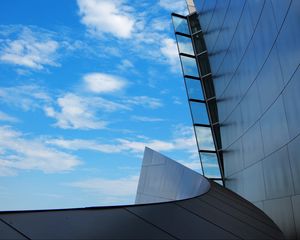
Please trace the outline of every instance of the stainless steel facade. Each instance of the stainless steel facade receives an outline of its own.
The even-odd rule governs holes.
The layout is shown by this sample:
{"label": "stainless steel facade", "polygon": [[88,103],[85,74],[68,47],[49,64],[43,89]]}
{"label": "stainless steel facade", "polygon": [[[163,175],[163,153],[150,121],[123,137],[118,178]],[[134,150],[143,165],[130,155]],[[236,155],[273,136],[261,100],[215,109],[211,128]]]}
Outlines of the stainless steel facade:
{"label": "stainless steel facade", "polygon": [[[0,239],[124,239],[283,239],[282,233],[266,214],[246,200],[216,183],[208,180],[199,174],[150,149],[146,149],[140,180],[138,193],[151,194],[148,200],[153,201],[167,200],[169,202],[105,207],[97,207],[73,209],[25,211],[0,212]],[[137,202],[142,201],[141,196],[137,196]],[[170,201],[174,197],[182,200]],[[174,194],[177,190],[179,194]],[[188,197],[190,199],[182,199]]]}
{"label": "stainless steel facade", "polygon": [[266,212],[280,227],[287,238],[300,239],[300,76],[300,0],[268,0],[264,1],[242,0],[237,1],[233,0],[220,1],[216,0],[194,0],[197,10],[208,53],[216,95],[221,134],[225,182],[226,187],[238,193]]}
{"label": "stainless steel facade", "polygon": [[198,196],[206,193],[210,189],[210,185],[207,179],[198,173],[171,159],[147,147],[146,146],[144,153],[143,161],[140,174],[136,197],[135,204],[162,202],[181,200]]}

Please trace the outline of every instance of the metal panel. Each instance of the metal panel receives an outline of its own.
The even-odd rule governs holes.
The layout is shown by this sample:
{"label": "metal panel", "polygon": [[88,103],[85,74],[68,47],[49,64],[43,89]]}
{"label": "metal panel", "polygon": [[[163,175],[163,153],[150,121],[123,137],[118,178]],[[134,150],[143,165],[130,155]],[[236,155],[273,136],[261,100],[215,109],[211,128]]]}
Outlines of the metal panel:
{"label": "metal panel", "polygon": [[279,225],[284,234],[286,239],[295,239],[297,238],[295,226],[293,216],[293,212],[291,200],[288,196],[288,198],[276,199],[264,201],[264,211],[273,219],[275,223]]}
{"label": "metal panel", "polygon": [[[106,209],[95,209],[83,210],[57,211],[35,212],[29,212],[25,214],[8,214],[0,217],[7,221],[22,232],[31,239],[142,239],[147,232],[147,238],[152,239],[172,239],[172,237],[163,231],[146,222],[129,212],[124,208],[110,208]],[[3,234],[0,238],[2,239]]]}
{"label": "metal panel", "polygon": [[295,0],[291,4],[288,13],[285,19],[278,37],[276,44],[278,49],[280,62],[282,67],[284,80],[286,84],[287,83],[296,69],[300,62],[300,53],[299,55],[300,47],[300,33],[299,29],[300,13],[300,1]]}
{"label": "metal panel", "polygon": [[[267,239],[271,237],[275,239],[283,239],[282,234],[273,222],[262,212],[257,208],[236,194],[227,190],[216,183],[211,182],[211,189],[203,195],[191,199],[172,202],[140,205],[133,205],[109,207],[101,207],[61,210],[29,211],[0,212],[0,218],[6,221],[19,231],[26,235],[30,239],[236,239],[242,236],[245,238],[252,238]],[[0,239],[6,239],[6,229],[0,227],[1,234]]]}
{"label": "metal panel", "polygon": [[291,0],[284,0],[286,1],[278,0],[271,0],[273,8],[273,10],[276,22],[277,27],[279,30],[281,26],[287,13]]}
{"label": "metal panel", "polygon": [[276,47],[274,47],[271,52],[257,79],[257,84],[259,92],[260,99],[262,110],[262,112],[265,112],[269,106],[273,103],[281,92],[283,87],[283,79],[280,65]]}
{"label": "metal panel", "polygon": [[297,195],[292,197],[292,203],[294,215],[295,224],[297,233],[297,236],[300,236],[300,195]]}
{"label": "metal panel", "polygon": [[243,169],[244,165],[243,161],[242,148],[242,143],[240,139],[237,141],[225,150],[224,150],[223,154],[224,158],[224,166],[226,170],[225,172],[226,176],[229,176]]}
{"label": "metal panel", "polygon": [[7,223],[1,219],[0,220],[0,239],[12,240],[15,239],[30,239],[27,236],[19,232]]}
{"label": "metal panel", "polygon": [[206,31],[212,19],[214,12],[217,1],[215,0],[208,0],[210,1],[206,1],[203,7],[201,13],[200,11],[201,23],[204,27],[203,30]]}
{"label": "metal panel", "polygon": [[285,144],[286,144],[289,138],[287,123],[285,113],[282,97],[280,96],[276,101],[263,116],[260,121],[263,141],[265,153],[267,155],[271,153],[279,148]]}
{"label": "metal panel", "polygon": [[300,194],[300,146],[300,136],[296,137],[291,143],[288,144],[289,157],[291,166],[292,176],[294,185],[294,189],[296,194]]}
{"label": "metal panel", "polygon": [[[198,199],[192,199],[191,201],[178,203],[178,205],[182,206],[186,209],[194,213],[211,222],[213,222],[218,226],[220,226],[227,231],[233,234],[242,239],[263,239],[261,238],[269,239],[273,239],[270,235],[268,238],[265,234],[254,228],[250,225],[246,225],[234,216],[233,218],[228,218],[227,213],[204,201],[201,201],[200,205],[197,205]],[[226,237],[222,235],[222,239],[226,239]]]}
{"label": "metal panel", "polygon": [[[244,195],[244,181],[243,172],[239,172],[235,174],[234,174],[229,177],[226,177],[226,187],[227,187],[231,190],[242,196]],[[226,170],[226,168],[224,169]],[[226,171],[224,172],[226,173]]]}
{"label": "metal panel", "polygon": [[144,153],[143,163],[141,169],[139,182],[137,190],[137,194],[135,204],[145,203],[164,202],[166,201],[179,200],[197,196],[206,192],[209,188],[209,183],[203,176],[192,170],[151,149],[146,147]]}
{"label": "metal panel", "polygon": [[[218,1],[214,11],[213,18],[209,24],[204,22],[201,27],[208,32],[204,36],[207,43],[207,47],[215,90],[222,139],[223,159],[225,166],[224,170],[227,177],[225,183],[227,187],[245,196],[261,206],[263,201],[275,196],[293,196],[295,192],[299,194],[300,156],[298,140],[291,141],[300,134],[300,103],[299,99],[300,77],[298,68],[300,63],[300,33],[299,29],[300,15],[300,1],[260,0],[262,1],[247,1],[243,7],[244,1],[230,1],[229,8],[224,10],[224,5],[228,4],[228,1]],[[242,152],[241,162],[236,159],[234,154],[230,150],[241,138],[243,145],[237,144]],[[264,175],[268,182],[264,183],[265,179],[262,179],[261,166],[264,166]],[[279,159],[276,155],[280,150],[284,151]],[[252,175],[257,177],[251,181],[245,181]],[[267,194],[264,198],[264,185],[267,189]],[[240,165],[244,159],[244,166]],[[223,8],[219,13],[218,8]],[[267,159],[263,160],[266,155]]]}
{"label": "metal panel", "polygon": [[212,51],[218,36],[222,27],[223,22],[226,12],[227,9],[230,2],[229,0],[225,0],[223,1],[219,1],[215,7],[214,11],[214,15],[211,20],[209,28],[206,32],[206,36],[205,36],[207,48],[210,52],[214,53],[214,51]]}
{"label": "metal panel", "polygon": [[[272,231],[272,227],[266,223],[262,221],[260,221],[261,219],[259,216],[255,215],[255,211],[250,210],[252,211],[252,215],[250,215],[246,214],[250,211],[244,212],[239,208],[237,208],[238,204],[234,203],[231,205],[225,200],[224,196],[217,195],[211,196],[213,195],[204,195],[201,199],[201,201],[205,202],[210,205],[229,215],[233,216],[238,220],[242,222],[247,222],[252,226],[258,230],[267,234],[270,234]],[[278,234],[272,234],[270,235],[274,238],[278,238]],[[249,234],[246,238],[250,238]]]}
{"label": "metal panel", "polygon": [[265,4],[254,34],[252,39],[255,47],[255,53],[257,53],[257,57],[258,65],[261,67],[266,59],[272,47],[277,35],[277,28],[275,23],[275,19],[273,13],[271,1],[267,0],[269,1],[265,1]]}
{"label": "metal panel", "polygon": [[241,111],[243,123],[243,130],[244,132],[258,120],[261,114],[261,108],[259,98],[256,81],[254,81],[254,82],[249,89],[247,93],[241,103]]}
{"label": "metal panel", "polygon": [[268,199],[288,196],[294,193],[293,187],[293,183],[291,174],[290,163],[289,163],[287,147],[283,147],[283,148],[272,154],[263,160],[263,167],[264,175],[266,190],[266,195]]}
{"label": "metal panel", "polygon": [[161,196],[170,199],[179,199],[177,198],[178,192],[178,187],[183,179],[182,179],[185,169],[174,161],[167,161],[165,167],[165,175],[162,181],[161,188],[160,187]]}
{"label": "metal panel", "polygon": [[147,206],[138,206],[127,209],[141,218],[168,232],[172,232],[173,236],[178,239],[238,239],[235,236],[212,223],[200,217],[196,214],[181,207],[173,203],[167,205]]}
{"label": "metal panel", "polygon": [[245,167],[247,167],[260,160],[264,157],[263,146],[263,145],[260,126],[259,122],[258,122],[250,128],[243,136],[242,140],[243,146],[243,156]]}
{"label": "metal panel", "polygon": [[261,161],[245,169],[243,173],[244,183],[244,189],[246,189],[243,196],[247,199],[252,202],[263,200],[265,199],[265,190],[263,172],[262,166],[262,162]]}
{"label": "metal panel", "polygon": [[300,81],[300,68],[299,66],[296,72],[284,91],[283,93],[283,97],[285,109],[287,120],[290,137],[291,138],[292,138],[300,134],[300,103],[299,99]]}

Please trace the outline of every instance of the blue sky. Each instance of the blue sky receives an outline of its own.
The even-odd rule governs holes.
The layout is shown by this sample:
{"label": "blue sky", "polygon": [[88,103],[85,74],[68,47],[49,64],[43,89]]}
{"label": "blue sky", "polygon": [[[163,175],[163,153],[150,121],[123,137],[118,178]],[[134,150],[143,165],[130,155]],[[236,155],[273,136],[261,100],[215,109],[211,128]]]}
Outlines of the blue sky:
{"label": "blue sky", "polygon": [[0,177],[0,210],[61,208],[124,204],[133,203],[144,149],[148,146],[194,169],[200,169],[189,110],[169,13],[173,11],[180,13],[186,12],[185,1],[158,0],[138,1],[116,0],[112,1],[100,0],[55,0],[1,0],[0,5]]}

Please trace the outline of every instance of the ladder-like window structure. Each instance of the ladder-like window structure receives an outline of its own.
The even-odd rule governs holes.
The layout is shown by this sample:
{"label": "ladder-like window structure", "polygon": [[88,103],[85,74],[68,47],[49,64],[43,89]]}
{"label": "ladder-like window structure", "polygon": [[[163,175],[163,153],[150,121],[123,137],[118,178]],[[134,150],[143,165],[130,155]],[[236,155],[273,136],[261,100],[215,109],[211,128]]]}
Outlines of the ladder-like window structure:
{"label": "ladder-like window structure", "polygon": [[172,18],[180,59],[186,88],[197,144],[202,170],[202,174],[208,178],[224,185],[223,165],[221,140],[216,101],[214,87],[209,63],[207,50],[198,18],[197,12],[187,16],[183,16],[172,12]]}

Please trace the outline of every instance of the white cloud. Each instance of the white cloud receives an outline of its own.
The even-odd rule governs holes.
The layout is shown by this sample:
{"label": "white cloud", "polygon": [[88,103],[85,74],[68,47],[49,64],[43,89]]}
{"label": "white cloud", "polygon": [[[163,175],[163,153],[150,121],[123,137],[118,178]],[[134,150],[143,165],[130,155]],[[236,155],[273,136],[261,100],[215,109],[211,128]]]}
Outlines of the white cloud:
{"label": "white cloud", "polygon": [[101,129],[105,128],[107,124],[105,121],[98,119],[95,115],[95,108],[92,102],[87,98],[83,98],[71,93],[68,93],[63,96],[57,99],[57,103],[61,111],[57,111],[52,107],[47,105],[44,109],[47,116],[51,117],[56,119],[57,121],[55,125],[61,128],[68,129]]}
{"label": "white cloud", "polygon": [[24,28],[16,40],[7,39],[2,42],[0,50],[0,61],[5,63],[12,64],[38,70],[43,69],[46,65],[55,66],[60,66],[57,63],[57,51],[59,47],[59,43],[56,41],[49,38],[50,37],[41,33],[36,33],[32,32],[29,28]]}
{"label": "white cloud", "polygon": [[46,145],[42,140],[38,139],[31,139],[25,138],[25,135],[20,132],[14,130],[7,126],[0,126],[0,174],[5,175],[9,175],[16,174],[18,170],[38,170],[42,171],[46,173],[51,173],[69,171],[75,167],[80,164],[80,161],[74,156]]}
{"label": "white cloud", "polygon": [[188,14],[187,9],[187,4],[185,0],[159,0],[159,5],[163,8],[169,11],[174,12],[181,14],[186,15]]}
{"label": "white cloud", "polygon": [[126,81],[118,76],[101,73],[89,73],[84,76],[83,79],[87,90],[96,93],[109,93],[121,90],[126,86]]}
{"label": "white cloud", "polygon": [[120,69],[122,71],[128,71],[129,69],[133,69],[134,67],[133,63],[130,61],[126,59],[122,60],[121,64],[118,65],[118,69]]}
{"label": "white cloud", "polygon": [[124,152],[135,153],[139,154],[143,153],[145,146],[147,146],[157,151],[164,151],[168,152],[171,151],[182,150],[186,151],[194,156],[195,153],[197,153],[197,148],[195,138],[191,127],[179,126],[175,126],[174,131],[174,136],[170,140],[166,140],[150,139],[143,137],[142,139],[137,136],[135,140],[122,138],[116,139],[114,143],[104,143],[96,140],[76,139],[71,140],[59,138],[60,139],[49,139],[45,142],[54,145],[58,147],[76,151],[79,150],[90,150],[97,151],[105,153],[113,153]]}
{"label": "white cloud", "polygon": [[[105,0],[77,0],[78,5],[80,10],[81,22],[86,25],[89,31],[96,37],[102,37],[105,33],[109,33],[117,37],[128,41],[114,41],[114,46],[118,45],[122,52],[138,54],[139,58],[155,60],[156,62],[170,65],[173,72],[177,72],[180,68],[177,50],[175,42],[168,35],[170,29],[171,23],[170,19],[159,17],[153,17],[153,12],[161,11],[161,7],[168,10],[187,10],[186,5],[184,0],[167,1],[163,0],[156,3],[151,3],[146,7],[144,2],[139,2],[135,9],[129,6],[129,1],[117,0],[113,1]],[[125,62],[118,67],[122,70],[132,67]],[[108,46],[113,41],[108,38],[102,38]],[[124,18],[121,24],[117,22],[120,16]]]}
{"label": "white cloud", "polygon": [[58,147],[67,149],[72,150],[78,150],[82,149],[96,151],[106,153],[116,153],[121,151],[119,150],[118,145],[108,144],[102,144],[96,141],[92,140],[76,139],[68,140],[60,138],[61,139],[49,139],[45,142],[48,144],[54,145]]}
{"label": "white cloud", "polygon": [[13,122],[18,122],[18,118],[17,120],[16,118],[9,115],[1,111],[0,112],[0,121]]}
{"label": "white cloud", "polygon": [[[47,116],[56,120],[55,126],[65,129],[82,129],[86,130],[91,129],[103,129],[107,127],[108,122],[105,120],[109,113],[117,111],[132,111],[134,107],[139,106],[154,109],[161,107],[163,105],[160,99],[145,96],[121,97],[111,101],[99,96],[85,96],[83,93],[77,94],[71,92],[67,92],[55,99],[55,97],[49,95],[43,88],[36,85],[23,85],[14,87],[0,88],[0,102],[8,104],[26,111],[33,111],[40,108]],[[0,120],[13,121],[14,119],[0,112]],[[139,120],[151,121],[144,118]]]}
{"label": "white cloud", "polygon": [[198,143],[201,148],[204,149],[213,150],[215,150],[210,148],[214,147],[214,144],[211,131],[210,128],[201,127],[197,127],[196,130],[196,134],[198,139]]}
{"label": "white cloud", "polygon": [[126,178],[114,179],[95,178],[75,182],[67,183],[65,185],[82,189],[88,191],[94,192],[100,194],[98,195],[102,195],[114,197],[121,197],[134,195],[136,194],[137,186],[139,178],[138,176],[130,176]]}
{"label": "white cloud", "polygon": [[135,105],[147,107],[154,109],[159,108],[163,106],[163,104],[160,99],[150,97],[146,96],[133,96],[135,97],[131,97],[124,100],[124,103],[126,103],[130,105]]}
{"label": "white cloud", "polygon": [[126,139],[117,139],[115,144],[105,144],[92,140],[75,139],[71,140],[63,139],[48,139],[46,142],[61,148],[72,150],[91,150],[106,153],[130,152],[137,153],[141,153],[144,151],[145,145],[158,151],[167,151],[174,150],[175,146],[174,143],[166,141],[156,140],[138,141],[134,141]]}
{"label": "white cloud", "polygon": [[34,110],[41,107],[41,105],[42,105],[51,101],[51,99],[45,90],[40,87],[36,85],[20,85],[22,86],[8,87],[4,88],[0,88],[0,101],[1,101],[8,104],[22,109],[25,111]]}
{"label": "white cloud", "polygon": [[162,18],[156,18],[158,19],[153,19],[151,23],[151,29],[153,29],[155,31],[167,31],[170,26],[171,21],[170,21],[169,17],[168,19]]}
{"label": "white cloud", "polygon": [[172,96],[173,103],[179,105],[183,104],[182,103],[181,99],[180,98],[176,96]]}
{"label": "white cloud", "polygon": [[127,38],[131,37],[133,31],[134,23],[134,18],[128,14],[130,10],[125,8],[120,1],[98,0],[77,0],[78,5],[80,10],[81,22],[86,25],[91,33],[100,36],[104,33],[108,33],[113,35],[119,38]]}
{"label": "white cloud", "polygon": [[141,153],[144,151],[145,147],[146,146],[150,148],[154,149],[157,151],[167,151],[174,150],[174,144],[171,142],[158,140],[142,141],[135,141],[124,139],[119,139],[117,140],[121,143],[120,146],[121,148],[128,151],[136,153]]}
{"label": "white cloud", "polygon": [[176,43],[174,39],[166,38],[162,40],[162,44],[161,45],[160,50],[162,54],[166,59],[168,64],[170,64],[172,71],[177,72],[180,68],[180,64],[177,47]]}
{"label": "white cloud", "polygon": [[107,127],[108,122],[102,119],[103,113],[107,113],[117,111],[127,110],[131,110],[130,106],[115,102],[107,100],[101,97],[92,97],[77,95],[73,93],[66,93],[57,99],[54,107],[52,104],[45,105],[44,110],[47,116],[56,119],[55,126],[65,129],[80,129],[84,130],[95,129],[103,129]]}
{"label": "white cloud", "polygon": [[135,115],[131,117],[133,120],[143,122],[159,122],[164,121],[164,119],[158,118],[149,117],[145,116],[135,116]]}

